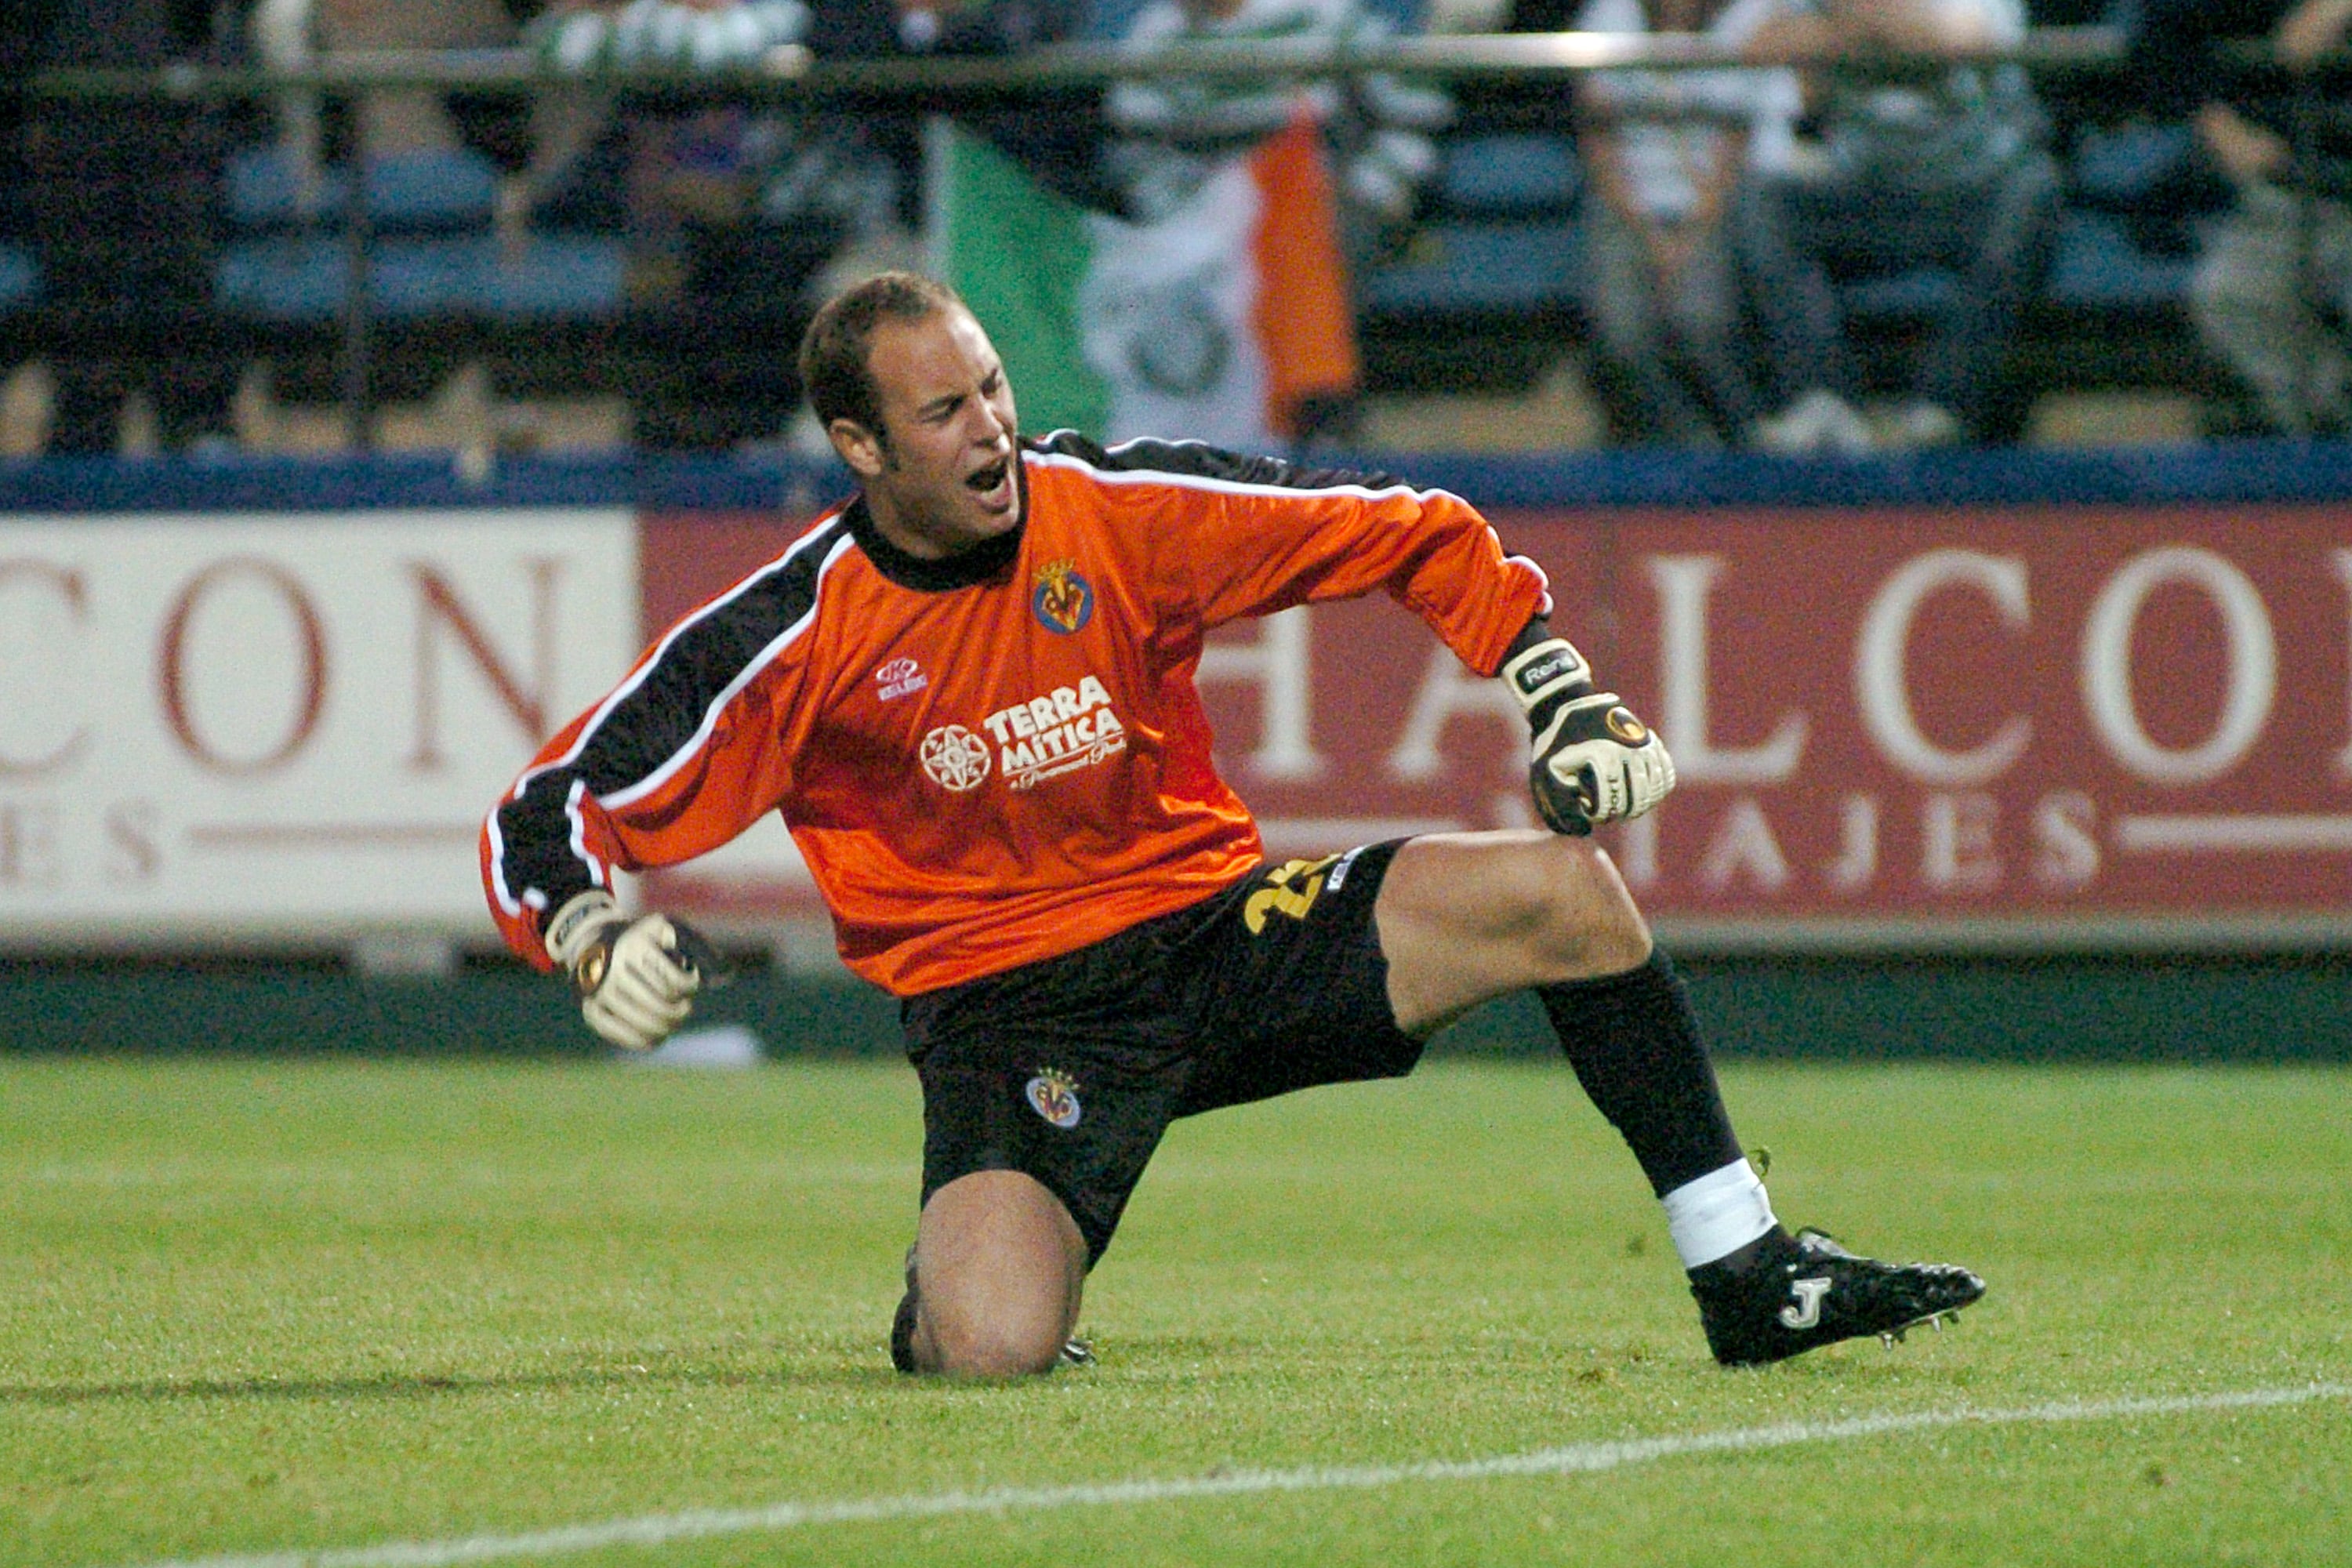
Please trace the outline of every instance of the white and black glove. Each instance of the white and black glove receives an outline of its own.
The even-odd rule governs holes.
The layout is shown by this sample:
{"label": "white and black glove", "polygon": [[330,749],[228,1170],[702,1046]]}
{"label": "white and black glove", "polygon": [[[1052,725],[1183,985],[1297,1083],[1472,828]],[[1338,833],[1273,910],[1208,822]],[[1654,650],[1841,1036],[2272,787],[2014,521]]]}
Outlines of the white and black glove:
{"label": "white and black glove", "polygon": [[709,942],[689,928],[656,912],[630,920],[621,914],[612,895],[602,889],[592,889],[571,898],[545,925],[545,946],[551,959],[571,975],[588,1026],[611,1044],[633,1051],[650,1050],[685,1020],[716,954]]}
{"label": "white and black glove", "polygon": [[1532,645],[1507,661],[1500,672],[1527,712],[1532,731],[1530,785],[1539,814],[1555,833],[1588,835],[1595,825],[1635,817],[1659,804],[1675,784],[1675,766],[1661,740],[1611,692],[1595,691],[1590,668],[1577,649],[1563,638],[1549,638]]}

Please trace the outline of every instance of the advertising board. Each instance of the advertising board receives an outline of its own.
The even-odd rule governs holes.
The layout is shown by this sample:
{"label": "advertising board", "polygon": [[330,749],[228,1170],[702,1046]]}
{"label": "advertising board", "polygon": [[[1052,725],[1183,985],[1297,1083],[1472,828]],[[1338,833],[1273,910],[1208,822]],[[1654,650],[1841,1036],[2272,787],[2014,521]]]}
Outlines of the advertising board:
{"label": "advertising board", "polygon": [[16,521],[0,527],[0,919],[12,945],[327,944],[349,933],[404,927],[488,935],[473,847],[482,814],[541,738],[604,690],[637,650],[635,525],[625,509],[238,516],[153,514]]}
{"label": "advertising board", "polygon": [[[1607,836],[1646,910],[1685,946],[2088,946],[2321,942],[2352,934],[2352,542],[2340,503],[1512,509],[1493,514],[1507,542],[1551,574],[1558,626],[1669,741],[1683,784],[1657,814]],[[332,943],[386,926],[487,941],[472,848],[480,815],[540,739],[607,690],[649,636],[788,543],[806,511],[546,507],[237,515],[148,513],[18,520],[0,526],[0,919],[11,946]],[[1227,775],[1259,814],[1272,854],[1314,854],[1402,833],[1530,825],[1521,721],[1499,685],[1465,671],[1410,614],[1380,598],[1315,606],[1216,631],[1199,669]],[[822,913],[782,825],[771,821],[714,856],[653,879],[654,897],[718,923],[804,942]]]}
{"label": "advertising board", "polygon": [[[1504,540],[1550,573],[1562,630],[1672,745],[1683,783],[1664,808],[1608,837],[1646,910],[1682,940],[1719,946],[2186,942],[2333,939],[2352,925],[2352,534],[2337,504],[2247,507],[2033,506],[1496,512]],[[1272,854],[1323,853],[1367,839],[1422,831],[1529,826],[1523,722],[1499,684],[1472,676],[1406,611],[1380,599],[1315,606],[1216,632],[1200,668],[1227,777],[1259,814]],[[784,544],[792,530],[755,516],[656,515],[646,521],[646,617],[658,625]],[[815,913],[812,892],[782,833],[763,828],[719,856],[658,879],[665,901],[733,918]]]}

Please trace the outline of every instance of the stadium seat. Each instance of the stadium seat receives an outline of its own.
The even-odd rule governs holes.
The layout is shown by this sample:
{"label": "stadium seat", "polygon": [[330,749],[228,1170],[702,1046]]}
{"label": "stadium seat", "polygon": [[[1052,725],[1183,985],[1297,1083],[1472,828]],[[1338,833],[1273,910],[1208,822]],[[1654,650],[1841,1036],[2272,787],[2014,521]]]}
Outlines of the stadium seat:
{"label": "stadium seat", "polygon": [[[518,254],[508,254],[492,232],[497,173],[488,160],[469,151],[408,153],[372,161],[362,181],[368,219],[369,300],[372,314],[389,321],[481,321],[521,323],[603,319],[617,315],[624,306],[624,245],[616,236],[540,232],[528,237]],[[295,172],[277,147],[241,151],[230,163],[225,197],[232,237],[218,266],[217,298],[233,313],[273,326],[319,325],[338,316],[344,308],[351,263],[341,218],[351,189],[348,171],[328,171],[316,205],[304,209]]]}
{"label": "stadium seat", "polygon": [[1956,275],[1940,268],[1922,267],[1898,273],[1841,283],[1836,294],[1850,318],[1864,322],[1875,320],[1906,320],[1925,317],[1945,302],[1958,284]]}
{"label": "stadium seat", "polygon": [[488,160],[467,150],[407,152],[368,161],[362,181],[367,215],[373,226],[388,233],[452,232],[480,228],[491,222],[496,202],[497,172]]}
{"label": "stadium seat", "polygon": [[296,166],[277,145],[269,144],[240,149],[228,159],[225,172],[223,196],[227,226],[232,233],[262,233],[298,228],[317,221],[340,217],[348,191],[348,181],[340,170],[322,170],[312,206],[304,208]]}
{"label": "stadium seat", "polygon": [[39,292],[38,267],[31,254],[25,248],[12,244],[0,243],[0,314],[12,313],[34,303]]}
{"label": "stadium seat", "polygon": [[1572,306],[1575,298],[1580,247],[1577,226],[1564,219],[1538,222],[1460,222],[1432,225],[1420,231],[1402,259],[1374,270],[1362,283],[1360,300],[1364,310],[1379,314],[1438,316],[1533,312]]}
{"label": "stadium seat", "polygon": [[[372,313],[389,321],[470,317],[515,321],[593,319],[618,314],[624,304],[623,246],[615,239],[593,236],[532,236],[520,258],[505,257],[493,236],[476,235],[374,237],[369,246]],[[219,273],[219,299],[226,309],[272,324],[323,321],[343,310],[350,262],[340,235],[310,234],[260,237],[234,243],[224,256]]]}
{"label": "stadium seat", "polygon": [[1567,216],[1572,209],[1581,184],[1580,166],[1572,141],[1564,134],[1521,132],[1463,136],[1444,143],[1443,167],[1431,195],[1432,211],[1466,216]]}
{"label": "stadium seat", "polygon": [[625,247],[620,239],[606,235],[549,233],[530,236],[521,257],[510,258],[498,254],[493,241],[479,275],[479,304],[491,318],[502,321],[587,321],[616,316],[625,305]]}
{"label": "stadium seat", "polygon": [[2158,310],[2179,307],[2185,300],[2195,264],[2193,256],[2151,254],[2135,243],[2123,222],[2112,215],[2076,208],[2063,213],[2046,292],[2047,301],[2053,308],[2100,310]]}
{"label": "stadium seat", "polygon": [[1576,263],[1575,209],[1582,181],[1573,139],[1563,132],[1488,129],[1457,132],[1439,138],[1442,164],[1423,194],[1417,231],[1399,258],[1375,269],[1368,283],[1366,303],[1375,309],[1489,310],[1567,299]]}
{"label": "stadium seat", "polygon": [[[463,149],[405,152],[370,160],[362,179],[368,221],[373,228],[388,233],[456,232],[488,225],[495,205],[496,172],[486,158]],[[304,209],[297,170],[280,148],[272,144],[244,149],[231,157],[226,172],[225,199],[230,228],[242,232],[272,232],[341,222],[351,186],[348,170],[324,170],[313,205]]]}
{"label": "stadium seat", "polygon": [[341,310],[348,266],[341,238],[331,235],[279,235],[234,240],[225,248],[216,271],[216,299],[226,311],[276,324],[326,320]]}
{"label": "stadium seat", "polygon": [[2154,201],[2168,184],[2176,178],[2195,155],[2195,133],[2186,123],[2155,124],[2135,122],[2115,126],[2086,126],[2080,132],[2067,162],[2071,195],[2075,201],[2108,210],[2125,210]]}
{"label": "stadium seat", "polygon": [[[2195,263],[2193,256],[2154,252],[2136,242],[2126,221],[2108,214],[2072,206],[2060,214],[2050,268],[2038,306],[2046,311],[2165,311],[2183,304]],[[1851,314],[1861,321],[1910,320],[1923,317],[1937,307],[1958,283],[1954,274],[1941,268],[1923,268],[1899,274],[1842,285],[1840,298]]]}

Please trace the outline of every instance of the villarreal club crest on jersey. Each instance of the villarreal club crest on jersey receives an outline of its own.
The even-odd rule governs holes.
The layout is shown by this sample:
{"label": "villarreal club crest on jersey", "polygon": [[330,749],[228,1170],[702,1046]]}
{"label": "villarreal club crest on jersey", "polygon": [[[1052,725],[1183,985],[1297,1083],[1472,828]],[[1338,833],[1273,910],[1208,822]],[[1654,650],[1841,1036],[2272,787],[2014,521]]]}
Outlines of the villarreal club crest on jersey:
{"label": "villarreal club crest on jersey", "polygon": [[1032,607],[1037,621],[1047,629],[1061,634],[1075,634],[1087,625],[1094,609],[1094,591],[1087,580],[1077,573],[1073,561],[1062,560],[1046,563],[1036,571]]}

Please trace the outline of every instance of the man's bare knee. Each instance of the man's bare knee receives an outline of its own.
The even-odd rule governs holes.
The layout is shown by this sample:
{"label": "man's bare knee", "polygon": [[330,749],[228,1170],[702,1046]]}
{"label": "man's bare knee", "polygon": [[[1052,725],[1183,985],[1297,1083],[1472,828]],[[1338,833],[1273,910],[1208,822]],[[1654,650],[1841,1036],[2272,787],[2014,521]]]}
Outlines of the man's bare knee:
{"label": "man's bare knee", "polygon": [[1549,979],[1584,978],[1624,972],[1646,962],[1653,945],[1649,931],[1610,858],[1588,840],[1554,837],[1542,852],[1514,862],[1516,874],[1527,884],[1524,895],[1530,916],[1528,928],[1538,963],[1559,972]]}
{"label": "man's bare knee", "polygon": [[915,1270],[919,1304],[912,1348],[918,1366],[950,1375],[989,1378],[1034,1374],[1053,1369],[1075,1324],[1083,1284],[1086,1251],[1082,1236],[1059,1199],[1034,1179],[1017,1172],[977,1172],[943,1186],[925,1206],[919,1231]]}
{"label": "man's bare knee", "polygon": [[936,1322],[931,1326],[931,1371],[950,1377],[979,1379],[1005,1379],[1041,1374],[1055,1369],[1067,1336],[1036,1332],[1036,1324],[1018,1325],[992,1321],[961,1321],[944,1331]]}

